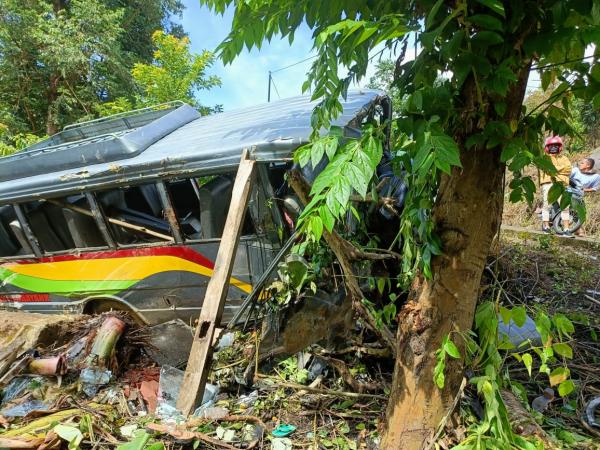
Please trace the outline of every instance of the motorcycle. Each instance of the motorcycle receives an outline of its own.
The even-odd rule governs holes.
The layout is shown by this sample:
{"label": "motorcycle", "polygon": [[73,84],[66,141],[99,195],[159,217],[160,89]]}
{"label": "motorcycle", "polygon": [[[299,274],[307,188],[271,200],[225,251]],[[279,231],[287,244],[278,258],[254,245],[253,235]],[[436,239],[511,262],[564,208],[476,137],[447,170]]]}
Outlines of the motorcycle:
{"label": "motorcycle", "polygon": [[[573,207],[570,208],[569,213],[571,218],[569,227],[565,230],[561,216],[561,212],[562,210],[558,202],[554,202],[550,209],[550,219],[554,231],[558,234],[571,234],[577,231],[582,226],[582,221],[577,212],[577,208]],[[570,193],[572,197],[572,203],[574,204],[578,203],[584,206],[584,190],[574,186],[568,186],[565,191]]]}

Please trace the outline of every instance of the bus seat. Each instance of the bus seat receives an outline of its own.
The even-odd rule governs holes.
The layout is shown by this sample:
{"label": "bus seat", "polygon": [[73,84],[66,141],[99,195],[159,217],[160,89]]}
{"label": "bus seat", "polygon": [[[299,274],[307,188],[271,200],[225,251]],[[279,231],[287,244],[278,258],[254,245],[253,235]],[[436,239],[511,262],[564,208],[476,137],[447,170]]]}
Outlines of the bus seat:
{"label": "bus seat", "polygon": [[30,245],[28,239],[27,239],[19,221],[18,220],[14,220],[10,222],[9,226],[11,230],[17,239],[20,245],[24,249],[30,249]]}
{"label": "bus seat", "polygon": [[33,233],[44,251],[52,252],[66,250],[67,248],[55,233],[44,213],[40,208],[28,211],[27,215]]}
{"label": "bus seat", "polygon": [[63,213],[69,230],[73,239],[76,248],[101,247],[106,245],[101,235],[93,218],[63,207]]}
{"label": "bus seat", "polygon": [[[156,186],[154,184],[140,185],[139,189],[155,217],[162,217],[162,207]],[[128,205],[134,209],[136,208],[132,205]]]}
{"label": "bus seat", "polygon": [[227,177],[221,176],[210,181],[199,189],[200,217],[200,221],[202,225],[202,233],[204,239],[218,238],[222,235],[231,199],[233,185],[233,181]]}
{"label": "bus seat", "polygon": [[68,226],[61,207],[47,202],[43,205],[42,209],[54,231],[62,243],[65,249],[71,249],[75,247],[72,237],[69,231]]}
{"label": "bus seat", "polygon": [[17,254],[18,248],[15,244],[11,236],[0,219],[0,256],[11,256]]}

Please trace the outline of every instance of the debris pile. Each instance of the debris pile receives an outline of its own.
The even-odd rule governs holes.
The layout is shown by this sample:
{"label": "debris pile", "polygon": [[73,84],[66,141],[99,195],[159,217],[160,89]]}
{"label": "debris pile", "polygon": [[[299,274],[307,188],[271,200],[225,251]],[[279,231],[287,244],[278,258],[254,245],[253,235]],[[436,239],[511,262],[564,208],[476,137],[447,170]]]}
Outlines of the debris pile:
{"label": "debris pile", "polygon": [[80,316],[70,323],[68,339],[47,342],[21,352],[0,372],[0,448],[57,449],[68,445],[69,449],[100,447],[128,449],[128,445],[156,450],[164,446],[200,443],[208,448],[245,449],[258,448],[289,449],[300,443],[310,446],[318,441],[327,447],[354,448],[371,448],[376,444],[378,419],[385,404],[384,388],[389,385],[392,367],[388,351],[376,344],[356,341],[336,352],[314,345],[292,356],[286,355],[278,359],[258,357],[259,338],[256,333],[229,332],[221,336],[215,346],[214,360],[201,404],[187,419],[175,408],[194,329],[179,320],[152,327],[140,327],[123,315],[111,312],[96,316]]}

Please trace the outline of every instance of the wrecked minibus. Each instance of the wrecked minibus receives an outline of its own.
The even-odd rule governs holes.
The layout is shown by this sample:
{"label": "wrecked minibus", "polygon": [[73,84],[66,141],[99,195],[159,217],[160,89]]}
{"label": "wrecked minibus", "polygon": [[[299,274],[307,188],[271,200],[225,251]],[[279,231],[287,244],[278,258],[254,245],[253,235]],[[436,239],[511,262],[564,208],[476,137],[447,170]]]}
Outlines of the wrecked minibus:
{"label": "wrecked minibus", "polygon": [[[0,310],[16,309],[40,313],[96,313],[111,310],[126,310],[142,323],[155,324],[179,318],[187,322],[198,316],[221,238],[230,200],[235,173],[244,149],[258,166],[233,268],[223,319],[229,322],[292,233],[299,206],[285,182],[285,173],[292,165],[293,150],[308,142],[311,131],[311,112],[317,104],[302,96],[205,117],[188,105],[175,102],[67,126],[63,131],[18,153],[0,159]],[[376,90],[349,91],[340,116],[332,124],[343,127],[348,136],[356,136],[365,120],[386,121],[391,115],[390,99]]]}

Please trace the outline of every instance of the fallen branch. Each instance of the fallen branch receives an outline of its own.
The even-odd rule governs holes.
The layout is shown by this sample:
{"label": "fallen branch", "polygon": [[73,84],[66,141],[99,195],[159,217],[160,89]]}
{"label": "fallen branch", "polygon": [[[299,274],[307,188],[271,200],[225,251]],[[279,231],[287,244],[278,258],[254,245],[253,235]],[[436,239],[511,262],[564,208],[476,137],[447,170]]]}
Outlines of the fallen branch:
{"label": "fallen branch", "polygon": [[[194,418],[180,425],[173,425],[150,423],[146,425],[146,428],[152,431],[167,434],[179,441],[190,441],[193,439],[197,439],[221,448],[238,450],[238,448],[222,441],[214,438],[198,431],[190,431],[189,428],[195,428],[206,423],[213,422],[252,422],[262,429],[263,435],[267,428],[260,418],[253,416],[246,415],[240,416],[231,416],[229,415],[218,419],[200,418]],[[263,438],[256,439],[248,443],[244,448],[248,450],[256,447]]]}
{"label": "fallen branch", "polygon": [[[395,358],[396,354],[395,340],[391,331],[382,323],[379,327],[375,318],[362,302],[364,297],[354,274],[350,261],[349,253],[355,249],[357,254],[361,252],[353,246],[353,245],[339,235],[335,230],[330,233],[324,229],[323,234],[325,240],[337,258],[345,276],[344,281],[352,298],[354,310],[364,319],[367,325],[390,349]],[[289,172],[288,182],[303,204],[308,204],[309,188],[308,184],[298,171],[293,170]]]}
{"label": "fallen branch", "polygon": [[5,449],[36,449],[44,442],[44,438],[22,439],[18,438],[0,438],[0,448]]}
{"label": "fallen branch", "polygon": [[333,367],[340,375],[346,384],[355,391],[359,393],[363,393],[366,391],[377,391],[381,389],[377,384],[373,383],[360,382],[355,379],[350,372],[346,366],[345,362],[338,359],[322,356],[318,356],[323,360]]}
{"label": "fallen branch", "polygon": [[279,386],[294,389],[307,391],[325,395],[329,395],[342,397],[359,398],[370,398],[388,401],[390,399],[386,396],[374,394],[351,392],[339,391],[323,388],[311,388],[311,387],[294,383],[286,382],[280,380],[263,374],[257,373],[254,377],[261,379],[269,380]]}
{"label": "fallen branch", "polygon": [[162,434],[166,434],[172,437],[179,442],[189,442],[196,439],[212,445],[230,450],[238,450],[238,448],[222,441],[211,437],[204,433],[197,431],[190,431],[180,426],[165,425],[156,423],[146,423],[146,429],[155,432]]}
{"label": "fallen branch", "polygon": [[391,357],[391,353],[389,348],[383,348],[369,347],[353,345],[340,350],[330,350],[324,349],[318,354],[323,355],[341,355],[350,353],[357,354],[363,354],[376,357],[387,358]]}
{"label": "fallen branch", "polygon": [[600,301],[586,294],[583,294],[584,297],[589,300],[598,305],[600,305]]}

